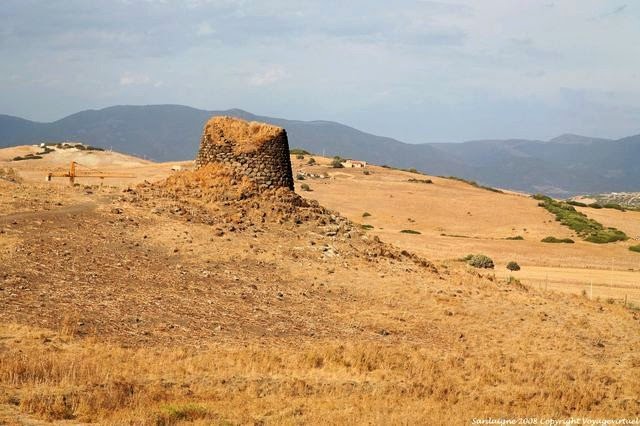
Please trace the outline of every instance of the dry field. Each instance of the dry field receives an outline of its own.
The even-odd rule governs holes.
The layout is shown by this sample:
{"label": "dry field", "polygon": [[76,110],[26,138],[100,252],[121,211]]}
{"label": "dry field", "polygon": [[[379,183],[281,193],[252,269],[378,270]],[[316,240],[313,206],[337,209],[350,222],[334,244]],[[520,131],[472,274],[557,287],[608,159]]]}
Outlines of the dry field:
{"label": "dry field", "polygon": [[[633,238],[626,242],[599,245],[582,241],[569,229],[555,222],[553,215],[537,206],[538,202],[523,194],[509,193],[501,194],[474,187],[464,182],[371,166],[367,168],[369,175],[365,175],[362,169],[328,169],[329,159],[317,158],[319,166],[308,167],[306,159],[292,161],[296,170],[314,174],[329,173],[331,179],[309,179],[297,182],[298,187],[303,181],[309,185],[313,192],[300,192],[303,196],[316,199],[322,204],[338,211],[356,222],[374,226],[368,233],[376,235],[388,242],[417,252],[432,260],[455,260],[471,253],[485,253],[496,261],[496,275],[503,278],[512,275],[529,285],[580,294],[584,289],[590,293],[592,283],[594,297],[626,299],[640,305],[640,254],[628,250],[628,246],[640,243],[640,212],[622,212],[610,209],[579,209],[605,226],[617,227]],[[574,239],[576,244],[550,244],[539,241],[548,236]],[[513,259],[523,267],[521,271],[513,273],[505,269],[506,264]],[[433,184],[409,182],[409,179],[431,179]],[[415,230],[422,234],[403,234],[401,230]],[[506,240],[520,235],[525,240]]]}
{"label": "dry field", "polygon": [[[640,415],[640,311],[606,301],[602,293],[600,301],[527,282],[526,275],[556,268],[573,279],[586,271],[607,271],[610,252],[616,255],[615,273],[627,272],[637,260],[623,243],[602,247],[580,242],[571,247],[546,246],[537,241],[546,235],[571,236],[532,200],[518,195],[497,194],[436,177],[432,185],[405,182],[413,174],[372,167],[370,176],[358,171],[303,166],[294,159],[294,169],[334,174],[333,179],[305,179],[314,191],[303,194],[340,214],[282,193],[246,198],[231,193],[214,200],[219,188],[208,184],[206,175],[177,174],[165,183],[134,185],[172,175],[169,164],[139,163],[137,180],[108,180],[101,186],[45,184],[35,164],[43,159],[0,164],[17,168],[24,183],[0,183],[0,424],[88,423],[111,424],[469,424],[474,417],[634,417]],[[480,250],[495,257],[498,271],[476,271],[453,259]],[[522,264],[523,283],[505,281],[504,264],[513,258]],[[114,170],[103,156],[116,154],[94,153],[103,170]],[[372,224],[372,231],[360,230],[355,222]],[[400,234],[401,229],[419,229],[420,235]],[[499,239],[522,234],[524,242]]]}

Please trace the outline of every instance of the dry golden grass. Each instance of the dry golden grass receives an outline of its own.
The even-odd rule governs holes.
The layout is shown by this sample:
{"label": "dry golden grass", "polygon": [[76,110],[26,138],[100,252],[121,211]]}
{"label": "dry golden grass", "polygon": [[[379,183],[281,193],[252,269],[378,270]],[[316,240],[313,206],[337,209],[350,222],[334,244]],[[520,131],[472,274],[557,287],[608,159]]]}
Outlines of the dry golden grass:
{"label": "dry golden grass", "polygon": [[[430,176],[422,176],[433,180],[433,185],[421,185],[409,182],[417,174],[368,165],[369,176],[360,169],[340,169],[336,171],[329,167],[329,159],[315,156],[318,166],[308,166],[305,161],[292,157],[293,170],[320,174],[326,172],[332,175],[330,179],[308,179],[303,181],[312,187],[313,192],[300,192],[303,196],[317,200],[323,205],[341,212],[351,220],[373,226],[369,233],[396,245],[413,251],[433,260],[446,260],[457,259],[471,253],[488,254],[496,263],[496,272],[501,278],[511,273],[504,268],[509,261],[517,261],[523,268],[516,275],[527,284],[552,288],[578,294],[593,283],[596,295],[622,300],[626,297],[640,306],[640,254],[627,250],[635,241],[599,245],[582,241],[568,228],[559,224],[550,213],[537,206],[537,201],[522,194],[510,193],[500,194],[477,188],[459,181]],[[617,227],[635,238],[640,238],[640,212],[625,212],[609,209],[579,209],[604,225]],[[540,241],[547,236],[575,239],[575,244],[545,244]],[[417,235],[400,233],[404,228],[421,232]],[[521,235],[525,240],[506,240]],[[363,218],[363,212],[368,212],[371,216]]]}
{"label": "dry golden grass", "polygon": [[[480,272],[450,259],[471,252],[495,250],[498,263],[514,255],[508,248],[522,244],[523,274],[542,258],[551,264],[572,254],[567,263],[608,264],[602,253],[578,242],[569,252],[534,242],[497,240],[512,235],[510,221],[535,236],[563,230],[529,199],[493,193],[435,177],[433,186],[406,183],[411,174],[373,167],[368,177],[360,171],[342,170],[331,179],[306,179],[314,191],[308,194],[362,222],[362,211],[370,211],[374,232],[331,235],[330,213],[287,211],[280,202],[256,199],[241,203],[206,203],[230,177],[221,168],[179,173],[148,191],[130,191],[37,185],[28,181],[0,194],[0,392],[0,423],[35,423],[35,419],[120,425],[125,424],[465,424],[475,417],[632,417],[640,415],[639,312],[607,301],[546,291],[534,283],[505,282],[502,269]],[[419,265],[415,258],[377,242],[375,235],[438,260],[433,268]],[[446,237],[438,234],[473,230],[476,238]],[[154,165],[153,174],[172,175],[167,165]],[[201,222],[197,205],[210,212],[209,221]],[[418,229],[423,235],[400,235],[401,229]],[[569,277],[582,272],[561,268]],[[491,205],[504,209],[492,216]],[[602,249],[624,250],[624,244]]]}
{"label": "dry golden grass", "polygon": [[282,133],[283,129],[279,127],[257,122],[249,122],[237,118],[226,116],[217,116],[212,118],[206,123],[204,133],[210,140],[216,143],[223,143],[226,139],[234,142],[236,152],[249,152],[254,151],[264,143],[272,139]]}
{"label": "dry golden grass", "polygon": [[49,420],[71,419],[82,422],[153,424],[171,424],[187,420],[210,422],[289,424],[339,424],[354,423],[395,424],[463,424],[475,417],[546,416],[559,418],[571,415],[619,417],[638,413],[640,385],[632,373],[640,368],[640,358],[634,355],[621,359],[621,368],[616,368],[599,358],[567,357],[558,352],[510,350],[499,346],[458,351],[437,351],[422,345],[403,343],[317,341],[299,344],[271,342],[265,346],[249,342],[242,345],[214,345],[199,349],[175,348],[130,349],[18,326],[3,325],[0,330],[4,342],[0,354],[0,381],[4,403],[17,404],[22,411]]}

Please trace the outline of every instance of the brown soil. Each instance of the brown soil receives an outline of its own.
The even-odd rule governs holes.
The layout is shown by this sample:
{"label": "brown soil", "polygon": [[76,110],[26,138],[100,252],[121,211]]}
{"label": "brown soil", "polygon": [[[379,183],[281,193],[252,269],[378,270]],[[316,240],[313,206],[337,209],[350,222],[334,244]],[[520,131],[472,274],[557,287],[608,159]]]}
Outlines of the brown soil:
{"label": "brown soil", "polygon": [[[235,178],[215,167],[172,175],[167,179],[130,186],[125,181],[113,186],[70,187],[37,183],[2,183],[0,195],[0,422],[28,423],[42,420],[112,424],[236,423],[241,424],[466,424],[476,417],[632,417],[640,415],[640,357],[640,312],[620,304],[557,293],[470,268],[443,255],[433,263],[412,252],[428,253],[436,236],[400,247],[380,241],[399,234],[384,228],[395,223],[393,218],[369,232],[358,227],[366,199],[355,198],[360,192],[343,192],[341,209],[350,219],[285,189],[261,194],[239,181],[231,189],[225,184]],[[383,195],[386,187],[417,184],[399,182],[402,171],[370,176],[342,171],[355,186],[374,177]],[[314,191],[304,195],[330,199],[330,187],[337,191],[347,179],[306,180]],[[394,229],[416,228],[424,234],[400,236],[407,239],[429,237],[426,217]],[[432,190],[453,193],[458,184],[435,178]],[[390,203],[366,207],[374,220],[382,220]],[[490,200],[520,205],[513,196],[485,192]],[[526,217],[519,219],[534,233],[545,234],[550,224],[529,225]],[[497,231],[478,230],[488,244]],[[461,187],[468,201],[481,195]],[[534,205],[529,214],[547,216]],[[411,207],[402,206],[403,222]],[[502,223],[496,217],[487,226]]]}

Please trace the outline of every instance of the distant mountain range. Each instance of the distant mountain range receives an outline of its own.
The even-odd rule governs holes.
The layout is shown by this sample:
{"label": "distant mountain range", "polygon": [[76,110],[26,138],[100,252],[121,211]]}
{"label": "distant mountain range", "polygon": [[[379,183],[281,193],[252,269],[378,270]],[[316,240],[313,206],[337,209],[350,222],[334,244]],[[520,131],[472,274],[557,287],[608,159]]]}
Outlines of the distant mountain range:
{"label": "distant mountain range", "polygon": [[274,124],[285,128],[289,136],[290,146],[329,156],[338,155],[401,168],[414,168],[433,175],[450,175],[476,180],[481,184],[529,192],[541,192],[555,196],[568,196],[577,194],[640,190],[640,135],[614,140],[587,137],[576,135],[563,135],[548,141],[514,139],[510,140],[483,140],[455,143],[407,144],[394,139],[369,134],[339,123],[327,121],[301,121],[259,116],[237,109],[222,111],[206,111],[178,105],[154,105],[150,106],[116,106],[103,109],[82,111],[51,123],[41,123],[0,114],[0,147],[53,141],[72,140],[162,161],[193,159],[197,151],[204,122],[213,115],[226,115]]}

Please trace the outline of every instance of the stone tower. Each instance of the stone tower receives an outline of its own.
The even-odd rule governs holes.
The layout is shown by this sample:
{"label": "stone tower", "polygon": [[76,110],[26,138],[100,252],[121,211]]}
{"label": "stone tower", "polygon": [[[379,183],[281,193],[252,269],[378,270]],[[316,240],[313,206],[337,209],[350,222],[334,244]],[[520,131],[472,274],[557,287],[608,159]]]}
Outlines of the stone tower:
{"label": "stone tower", "polygon": [[210,118],[205,125],[198,154],[196,158],[196,169],[210,163],[221,163],[233,169],[237,174],[246,176],[252,181],[256,183],[260,189],[278,188],[283,187],[293,190],[294,186],[287,135],[284,129],[264,123],[250,122],[229,116],[218,116]]}

